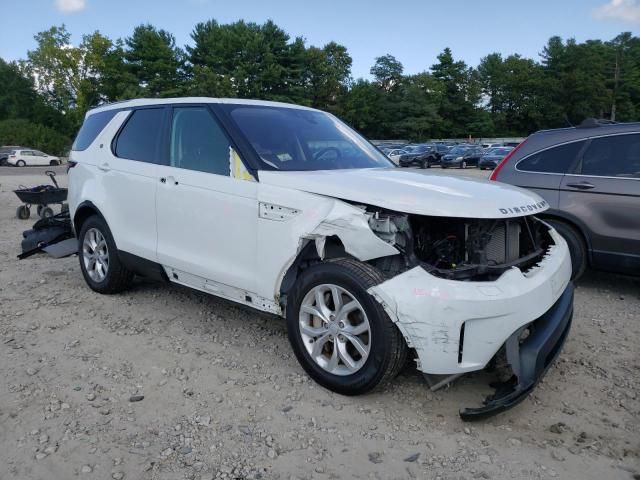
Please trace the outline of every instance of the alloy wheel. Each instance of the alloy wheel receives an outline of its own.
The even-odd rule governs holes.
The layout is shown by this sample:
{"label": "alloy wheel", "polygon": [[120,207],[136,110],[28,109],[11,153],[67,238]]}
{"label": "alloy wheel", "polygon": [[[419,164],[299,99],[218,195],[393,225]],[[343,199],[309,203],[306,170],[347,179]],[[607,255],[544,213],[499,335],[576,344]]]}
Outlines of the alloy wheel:
{"label": "alloy wheel", "polygon": [[355,297],[344,288],[331,284],[321,284],[311,289],[305,296],[301,304],[299,314],[299,331],[308,354],[316,364],[329,373],[342,376],[354,374],[363,367],[369,355],[371,347],[371,328],[366,314],[362,306]]}
{"label": "alloy wheel", "polygon": [[109,268],[109,253],[106,240],[102,233],[97,228],[91,228],[85,233],[82,252],[84,265],[87,273],[92,280],[97,283],[104,281]]}

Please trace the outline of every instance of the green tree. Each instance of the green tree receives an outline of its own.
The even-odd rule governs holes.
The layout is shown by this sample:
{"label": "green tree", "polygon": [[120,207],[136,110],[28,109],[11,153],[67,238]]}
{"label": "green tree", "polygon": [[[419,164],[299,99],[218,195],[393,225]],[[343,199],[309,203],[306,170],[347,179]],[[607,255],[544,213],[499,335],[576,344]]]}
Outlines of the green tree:
{"label": "green tree", "polygon": [[475,133],[468,130],[469,123],[475,119],[476,105],[479,101],[481,91],[480,84],[476,74],[462,61],[455,61],[450,48],[446,48],[437,58],[439,62],[431,66],[432,76],[440,82],[443,90],[443,96],[438,111],[439,116],[443,119],[436,134],[438,136],[464,137]]}
{"label": "green tree", "polygon": [[351,74],[352,60],[345,47],[334,42],[330,42],[322,48],[312,47],[306,49],[306,64],[308,69],[306,83],[306,96],[311,99],[311,105],[317,108],[338,113],[340,102],[348,90]]}
{"label": "green tree", "polygon": [[382,89],[389,92],[402,82],[404,68],[401,62],[396,59],[393,55],[388,54],[375,59],[375,64],[371,67],[370,72],[373,76],[375,80]]}
{"label": "green tree", "polygon": [[124,57],[128,71],[135,79],[137,86],[136,95],[150,97],[168,97],[181,95],[184,87],[184,52],[176,46],[174,36],[166,31],[147,24],[137,26],[131,36],[125,40]]}
{"label": "green tree", "polygon": [[380,139],[387,138],[387,133],[384,128],[382,115],[384,112],[382,106],[383,92],[377,85],[362,79],[355,81],[346,97],[342,116],[349,124],[369,138]]}
{"label": "green tree", "polygon": [[[38,124],[48,125],[59,131],[63,138],[67,138],[74,128],[69,124],[68,118],[47,104],[44,99],[35,89],[33,78],[24,74],[16,63],[8,63],[0,58],[0,120],[13,120],[17,119],[24,120]],[[6,139],[0,139],[0,143],[7,143]]]}
{"label": "green tree", "polygon": [[0,121],[0,144],[15,145],[23,145],[38,149],[50,154],[57,155],[63,155],[70,145],[70,138],[63,135],[58,131],[42,124],[31,122],[25,119],[8,119]]}
{"label": "green tree", "polygon": [[272,22],[268,21],[262,25],[240,21],[226,25],[221,25],[214,20],[196,25],[191,35],[195,46],[187,46],[188,58],[195,77],[195,83],[206,78],[208,87],[221,88],[227,95],[245,98],[257,98],[277,100],[290,100],[292,87],[302,86],[302,55],[300,51],[301,38],[289,44],[289,36]]}

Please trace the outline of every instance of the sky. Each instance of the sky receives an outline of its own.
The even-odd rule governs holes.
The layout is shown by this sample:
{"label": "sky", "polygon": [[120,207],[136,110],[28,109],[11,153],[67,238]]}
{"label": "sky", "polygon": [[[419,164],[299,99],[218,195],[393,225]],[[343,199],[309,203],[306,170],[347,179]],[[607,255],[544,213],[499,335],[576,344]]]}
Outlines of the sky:
{"label": "sky", "polygon": [[111,38],[124,38],[130,35],[135,25],[149,23],[173,33],[179,46],[191,43],[190,35],[196,23],[214,18],[220,23],[229,23],[241,19],[260,23],[271,19],[292,37],[302,36],[309,45],[321,46],[333,40],[346,46],[353,59],[352,73],[354,78],[370,78],[369,70],[378,56],[392,54],[405,65],[405,73],[412,74],[426,70],[436,62],[436,56],[446,47],[451,47],[455,58],[474,66],[488,53],[499,52],[505,55],[516,53],[536,59],[549,38],[554,35],[583,41],[587,39],[610,40],[624,30],[640,35],[640,0],[331,0],[310,1],[300,0],[0,0],[0,16],[3,26],[0,30],[0,57],[10,61],[26,58],[27,51],[35,48],[34,34],[55,25],[65,24],[72,35],[72,43],[79,43],[82,35],[97,30]]}

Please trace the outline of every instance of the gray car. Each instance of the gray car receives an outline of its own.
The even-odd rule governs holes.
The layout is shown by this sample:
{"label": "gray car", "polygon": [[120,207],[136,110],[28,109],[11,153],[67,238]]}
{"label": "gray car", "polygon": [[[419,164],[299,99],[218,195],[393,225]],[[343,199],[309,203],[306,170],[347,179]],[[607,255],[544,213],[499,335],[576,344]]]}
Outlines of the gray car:
{"label": "gray car", "polygon": [[640,123],[605,123],[589,120],[578,127],[535,132],[509,154],[493,172],[489,178],[533,190],[548,202],[550,209],[540,216],[551,224],[564,236],[570,247],[573,266],[573,277],[578,278],[587,267],[621,273],[640,275]]}

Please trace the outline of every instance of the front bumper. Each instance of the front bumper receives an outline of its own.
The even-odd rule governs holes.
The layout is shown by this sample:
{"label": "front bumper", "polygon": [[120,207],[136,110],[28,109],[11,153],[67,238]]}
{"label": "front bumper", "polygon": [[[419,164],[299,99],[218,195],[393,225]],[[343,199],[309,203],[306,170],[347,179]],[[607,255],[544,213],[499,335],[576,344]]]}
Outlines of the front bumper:
{"label": "front bumper", "polygon": [[[479,418],[497,413],[520,402],[532,388],[561,348],[572,315],[573,288],[570,283],[571,263],[568,247],[563,238],[553,228],[550,233],[554,243],[537,265],[524,272],[514,267],[502,274],[497,280],[489,282],[448,280],[431,275],[418,266],[369,289],[401,331],[408,344],[417,354],[417,368],[424,373],[451,376],[484,369],[505,344],[510,350],[509,361],[518,378],[516,383],[497,393],[479,410],[467,410],[464,416]],[[514,350],[514,342],[527,326],[540,324],[539,331]]]}
{"label": "front bumper", "polygon": [[573,284],[570,283],[555,304],[542,316],[527,326],[530,335],[523,341],[518,340],[522,331],[515,332],[506,342],[506,348],[507,360],[513,371],[513,376],[509,381],[496,386],[496,393],[484,400],[484,407],[474,408],[466,408],[460,411],[461,418],[466,421],[480,420],[489,417],[513,407],[525,399],[544,375],[560,352],[569,332],[573,315],[573,297],[574,293]]}
{"label": "front bumper", "polygon": [[462,162],[461,160],[442,160],[441,163],[442,166],[449,167],[455,167],[459,166]]}
{"label": "front bumper", "polygon": [[418,369],[424,373],[443,375],[454,375],[483,369],[512,334],[545,314],[561,296],[569,283],[571,272],[571,261],[566,241],[554,230],[549,231],[554,242],[538,264],[525,273],[514,267],[504,273],[496,281],[461,281],[444,279],[430,274],[420,267],[415,267],[368,290],[382,305],[403,334],[409,346],[415,349],[418,356]]}

